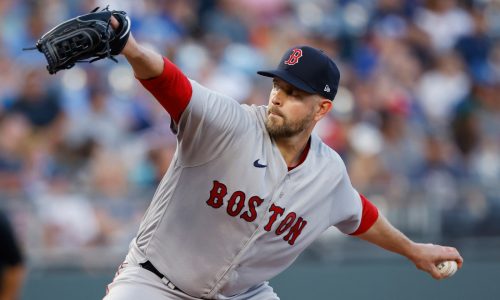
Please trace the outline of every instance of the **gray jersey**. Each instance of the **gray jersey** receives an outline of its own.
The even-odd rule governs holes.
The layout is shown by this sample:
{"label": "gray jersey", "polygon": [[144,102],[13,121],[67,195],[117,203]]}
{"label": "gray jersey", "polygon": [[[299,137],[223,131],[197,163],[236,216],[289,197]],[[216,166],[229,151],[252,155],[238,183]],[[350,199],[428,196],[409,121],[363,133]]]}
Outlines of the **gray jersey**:
{"label": "gray jersey", "polygon": [[193,95],[178,124],[173,126],[178,142],[177,150],[170,166],[159,186],[140,226],[139,233],[132,247],[143,254],[182,291],[199,298],[213,298],[238,294],[278,274],[290,265],[305,248],[330,226],[335,226],[344,233],[353,233],[360,224],[362,206],[359,194],[351,185],[344,163],[336,152],[324,144],[316,135],[312,134],[309,152],[304,162],[293,170],[289,171],[280,151],[265,129],[266,107],[241,105],[232,99],[209,90],[192,81]]}

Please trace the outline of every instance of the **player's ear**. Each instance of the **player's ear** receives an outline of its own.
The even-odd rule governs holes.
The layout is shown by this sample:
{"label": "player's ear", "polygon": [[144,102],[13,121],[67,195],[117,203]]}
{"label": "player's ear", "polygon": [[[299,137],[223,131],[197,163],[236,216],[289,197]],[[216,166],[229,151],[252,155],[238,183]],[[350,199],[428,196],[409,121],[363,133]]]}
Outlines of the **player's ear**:
{"label": "player's ear", "polygon": [[319,121],[320,120],[332,110],[333,105],[332,101],[325,98],[320,97],[317,103],[317,110],[315,116],[315,121]]}

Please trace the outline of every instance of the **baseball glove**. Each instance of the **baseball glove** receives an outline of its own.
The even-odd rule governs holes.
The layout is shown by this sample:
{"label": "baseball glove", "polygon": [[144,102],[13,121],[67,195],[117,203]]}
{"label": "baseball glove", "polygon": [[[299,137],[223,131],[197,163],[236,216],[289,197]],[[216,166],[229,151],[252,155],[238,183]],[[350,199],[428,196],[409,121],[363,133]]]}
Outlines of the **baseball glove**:
{"label": "baseball glove", "polygon": [[[124,47],[130,34],[130,20],[124,11],[110,11],[108,7],[101,10],[98,7],[89,13],[66,21],[56,26],[42,36],[33,48],[26,48],[23,50],[33,50],[37,49],[44,54],[48,64],[47,69],[50,74],[54,74],[60,70],[72,68],[76,63],[85,62],[91,63],[104,58],[109,58],[117,62],[113,56],[119,54]],[[118,28],[114,29],[111,26],[111,16],[115,17],[119,23]]]}

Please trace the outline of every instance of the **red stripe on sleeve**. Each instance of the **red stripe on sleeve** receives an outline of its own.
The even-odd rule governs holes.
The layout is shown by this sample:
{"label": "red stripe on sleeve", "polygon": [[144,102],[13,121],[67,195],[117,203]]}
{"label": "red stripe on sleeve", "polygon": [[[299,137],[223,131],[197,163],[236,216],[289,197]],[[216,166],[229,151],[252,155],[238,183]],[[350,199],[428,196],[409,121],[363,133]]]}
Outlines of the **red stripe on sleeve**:
{"label": "red stripe on sleeve", "polygon": [[164,68],[162,74],[154,78],[142,80],[138,79],[141,83],[159,102],[167,111],[175,122],[178,123],[182,114],[188,105],[192,95],[192,86],[188,79],[177,66],[176,66],[165,57],[163,58],[164,64]]}
{"label": "red stripe on sleeve", "polygon": [[361,222],[358,228],[355,232],[354,232],[349,235],[358,235],[366,232],[375,223],[378,218],[379,213],[377,207],[367,199],[364,195],[360,194],[361,199],[363,208],[362,211],[362,215]]}

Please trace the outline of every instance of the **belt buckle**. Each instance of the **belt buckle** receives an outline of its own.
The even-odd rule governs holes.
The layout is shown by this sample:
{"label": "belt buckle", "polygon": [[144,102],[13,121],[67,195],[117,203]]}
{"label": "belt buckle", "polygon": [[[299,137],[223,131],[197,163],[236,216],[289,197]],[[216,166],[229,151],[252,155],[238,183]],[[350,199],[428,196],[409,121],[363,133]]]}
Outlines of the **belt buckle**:
{"label": "belt buckle", "polygon": [[161,279],[162,282],[168,286],[166,287],[168,287],[173,290],[177,287],[176,286],[164,276]]}

